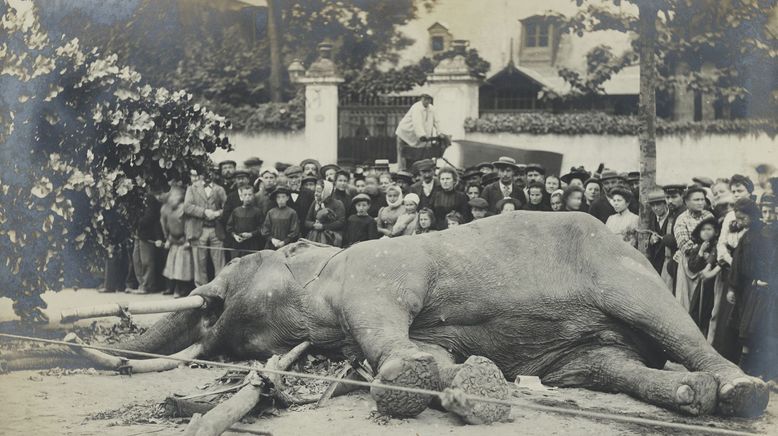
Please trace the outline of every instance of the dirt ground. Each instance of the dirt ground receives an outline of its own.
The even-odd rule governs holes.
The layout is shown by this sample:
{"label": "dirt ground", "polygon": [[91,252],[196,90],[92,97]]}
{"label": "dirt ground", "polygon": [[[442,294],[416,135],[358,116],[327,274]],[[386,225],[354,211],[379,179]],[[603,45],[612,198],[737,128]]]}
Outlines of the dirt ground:
{"label": "dirt ground", "polygon": [[[186,426],[184,419],[171,420],[157,417],[158,405],[173,393],[191,394],[225,373],[225,369],[180,367],[168,372],[126,376],[107,371],[81,370],[72,374],[62,371],[24,371],[0,375],[0,397],[3,403],[0,414],[0,435],[120,435],[125,436],[145,434],[174,435],[182,434]],[[414,419],[390,419],[377,415],[374,403],[367,392],[359,392],[336,398],[320,409],[306,406],[280,411],[274,415],[251,420],[242,424],[240,428],[277,435],[315,434],[320,435],[365,435],[369,436],[446,434],[455,435],[487,434],[494,435],[600,435],[689,434],[655,427],[610,422],[537,411],[513,407],[510,422],[483,426],[463,426],[454,415],[429,409]],[[530,390],[515,388],[515,395],[524,400],[542,404],[655,419],[667,422],[680,422],[766,434],[778,435],[778,395],[773,393],[766,415],[756,420],[705,418],[689,418],[639,402],[625,395],[600,393],[580,389]],[[52,321],[46,334],[57,336],[61,328],[56,322],[58,311],[67,306],[103,303],[120,299],[160,298],[156,296],[103,295],[90,290],[73,293],[46,296]],[[0,301],[0,331],[11,333],[13,316],[4,302]],[[146,315],[135,320],[143,326],[148,326],[156,318]],[[115,323],[116,319],[106,318],[99,322],[104,325]],[[313,394],[320,386],[311,387]]]}

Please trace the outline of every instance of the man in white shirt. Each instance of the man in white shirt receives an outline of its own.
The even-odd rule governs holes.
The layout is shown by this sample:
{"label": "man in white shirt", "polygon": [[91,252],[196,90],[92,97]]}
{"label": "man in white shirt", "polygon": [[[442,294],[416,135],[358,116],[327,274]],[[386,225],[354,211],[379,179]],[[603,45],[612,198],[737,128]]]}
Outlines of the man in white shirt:
{"label": "man in white shirt", "polygon": [[398,161],[399,169],[404,170],[406,165],[402,152],[404,147],[412,147],[417,148],[424,147],[428,139],[436,135],[440,134],[439,122],[432,104],[432,97],[427,94],[422,94],[420,100],[412,105],[409,110],[400,121],[396,129]]}

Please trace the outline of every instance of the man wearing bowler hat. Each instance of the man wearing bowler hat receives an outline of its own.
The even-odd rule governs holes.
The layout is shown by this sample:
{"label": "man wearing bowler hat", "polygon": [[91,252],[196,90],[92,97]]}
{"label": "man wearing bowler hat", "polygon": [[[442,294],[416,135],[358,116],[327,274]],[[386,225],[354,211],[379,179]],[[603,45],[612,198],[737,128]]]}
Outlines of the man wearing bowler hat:
{"label": "man wearing bowler hat", "polygon": [[410,187],[410,192],[419,196],[420,200],[418,207],[419,210],[429,206],[432,197],[435,192],[441,188],[435,176],[435,162],[430,159],[423,159],[414,163],[414,168],[420,176],[420,180]]}
{"label": "man wearing bowler hat", "polygon": [[499,178],[496,182],[484,187],[481,196],[488,203],[489,211],[495,214],[498,212],[496,208],[499,201],[505,198],[513,198],[519,200],[523,206],[527,203],[527,199],[521,185],[515,182],[514,178],[515,174],[519,171],[519,167],[514,159],[509,157],[500,157],[497,161],[493,162],[494,169],[496,167]]}

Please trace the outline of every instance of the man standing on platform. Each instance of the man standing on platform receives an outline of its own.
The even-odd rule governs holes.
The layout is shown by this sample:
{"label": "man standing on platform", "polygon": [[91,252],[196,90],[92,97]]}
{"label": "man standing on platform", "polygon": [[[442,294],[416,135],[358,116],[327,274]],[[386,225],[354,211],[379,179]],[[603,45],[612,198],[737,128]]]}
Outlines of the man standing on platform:
{"label": "man standing on platform", "polygon": [[401,120],[396,129],[398,162],[399,170],[406,170],[406,162],[403,156],[403,152],[406,147],[420,148],[425,146],[428,139],[440,134],[439,122],[432,104],[432,97],[428,94],[422,94],[419,101],[413,104],[409,110]]}

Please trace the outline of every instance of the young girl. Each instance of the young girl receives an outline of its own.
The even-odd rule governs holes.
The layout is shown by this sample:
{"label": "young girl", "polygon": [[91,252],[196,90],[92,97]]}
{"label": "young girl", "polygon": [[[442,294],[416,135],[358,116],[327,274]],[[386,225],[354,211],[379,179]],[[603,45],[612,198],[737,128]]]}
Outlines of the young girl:
{"label": "young girl", "polygon": [[454,227],[463,224],[463,217],[459,212],[453,211],[446,215],[446,217],[448,228]]}
{"label": "young girl", "polygon": [[576,185],[567,187],[562,197],[563,210],[568,211],[581,211],[586,212],[584,203],[584,190]]}
{"label": "young girl", "polygon": [[386,187],[386,198],[387,206],[381,208],[376,219],[377,229],[380,234],[387,237],[391,237],[393,228],[398,219],[405,211],[403,205],[403,194],[400,188],[394,185]]}
{"label": "young girl", "polygon": [[428,233],[432,232],[435,220],[435,216],[433,211],[428,208],[424,208],[418,212],[418,225],[414,233],[415,235],[421,234]]}
{"label": "young girl", "polygon": [[553,194],[556,190],[560,189],[560,180],[557,176],[553,175],[548,175],[545,180],[545,189],[548,194]]}
{"label": "young girl", "polygon": [[563,199],[564,191],[561,189],[557,189],[551,194],[550,199],[550,203],[552,211],[563,211]]}
{"label": "young girl", "polygon": [[616,213],[616,214],[609,217],[606,223],[606,227],[615,233],[621,236],[624,241],[635,247],[637,246],[637,230],[639,222],[638,216],[629,211],[628,207],[633,198],[631,192],[625,188],[615,187],[610,191],[610,202]]}
{"label": "young girl", "polygon": [[496,204],[497,213],[500,214],[521,209],[521,203],[517,199],[511,198],[505,198],[501,200]]}
{"label": "young girl", "polygon": [[414,193],[410,193],[405,196],[403,201],[404,207],[404,214],[398,218],[392,230],[392,236],[412,235],[416,229],[418,219],[417,210],[420,199],[418,195]]}
{"label": "young girl", "polygon": [[699,223],[692,233],[692,239],[695,243],[693,253],[689,256],[688,265],[689,272],[698,276],[698,282],[692,294],[689,313],[704,335],[707,336],[714,302],[714,288],[715,278],[721,269],[716,260],[716,246],[718,231],[718,221],[713,217],[709,217]]}
{"label": "young girl", "polygon": [[169,250],[163,274],[168,280],[168,289],[165,294],[173,294],[177,297],[186,296],[194,289],[194,264],[191,247],[185,236],[183,211],[184,189],[179,186],[172,186],[166,204],[162,206],[160,219],[164,236],[166,240],[165,247]]}
{"label": "young girl", "polygon": [[524,208],[525,210],[540,211],[547,211],[551,209],[543,202],[545,186],[539,182],[532,182],[528,188],[528,194],[529,200],[527,204]]}

